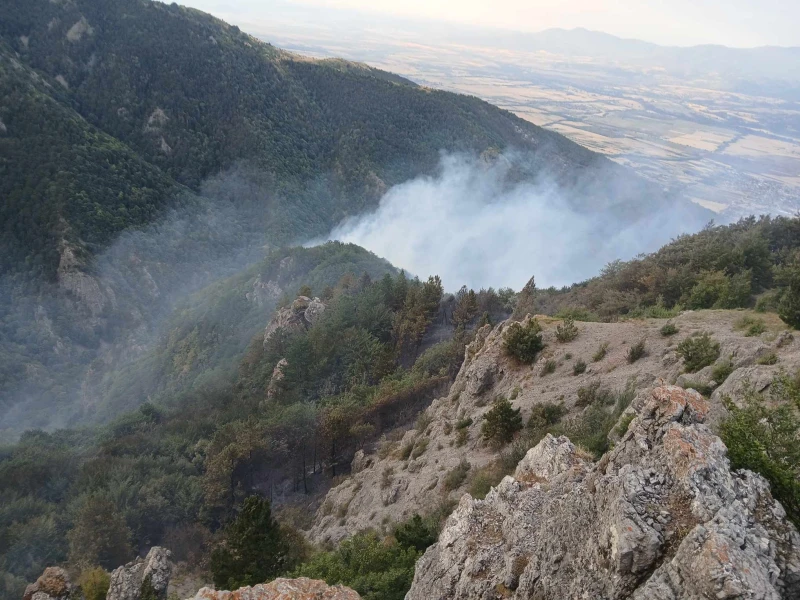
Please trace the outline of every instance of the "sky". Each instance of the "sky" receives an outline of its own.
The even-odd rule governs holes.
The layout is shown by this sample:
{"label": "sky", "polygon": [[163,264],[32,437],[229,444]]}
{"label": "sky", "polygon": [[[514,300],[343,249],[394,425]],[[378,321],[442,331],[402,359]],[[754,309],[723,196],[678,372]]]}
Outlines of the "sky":
{"label": "sky", "polygon": [[623,37],[639,39],[665,45],[719,44],[736,47],[750,47],[766,45],[800,46],[800,0],[568,0],[363,0],[182,0],[181,3],[201,9],[231,21],[252,16],[267,18],[276,11],[291,9],[311,9],[296,13],[306,20],[318,17],[322,23],[329,10],[354,11],[415,19],[444,21],[475,26],[485,26],[522,31],[539,31],[553,27],[568,28],[582,27]]}

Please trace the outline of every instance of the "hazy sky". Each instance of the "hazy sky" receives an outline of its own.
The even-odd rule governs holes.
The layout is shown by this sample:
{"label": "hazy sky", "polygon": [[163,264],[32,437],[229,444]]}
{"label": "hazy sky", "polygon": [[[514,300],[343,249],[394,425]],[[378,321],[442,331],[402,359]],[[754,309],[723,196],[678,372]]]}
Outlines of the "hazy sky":
{"label": "hazy sky", "polygon": [[[741,47],[764,45],[800,46],[800,0],[476,0],[224,0],[182,0],[183,4],[196,7],[234,21],[239,13],[267,18],[288,5],[301,5],[361,11],[416,18],[442,20],[481,26],[491,26],[524,31],[537,31],[553,27],[571,28],[581,27],[668,45],[719,44]],[[304,19],[314,18],[314,11],[309,11]],[[321,21],[325,19],[323,11],[318,14]]]}

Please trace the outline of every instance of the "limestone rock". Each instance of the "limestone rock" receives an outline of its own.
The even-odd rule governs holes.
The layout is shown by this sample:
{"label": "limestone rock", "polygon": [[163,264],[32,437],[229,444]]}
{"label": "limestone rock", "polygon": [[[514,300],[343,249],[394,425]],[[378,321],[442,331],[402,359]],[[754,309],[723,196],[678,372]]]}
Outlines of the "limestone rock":
{"label": "limestone rock", "polygon": [[170,553],[167,549],[157,546],[152,548],[144,559],[140,557],[133,561],[112,571],[109,589],[106,600],[140,600],[144,587],[149,586],[156,598],[166,598],[167,590],[171,574]]}
{"label": "limestone rock", "polygon": [[270,399],[275,397],[278,393],[281,381],[283,381],[285,374],[285,370],[289,364],[286,358],[282,358],[274,368],[267,389],[267,398]]}
{"label": "limestone rock", "polygon": [[292,332],[303,332],[316,322],[325,309],[325,304],[317,298],[311,299],[301,295],[289,306],[278,309],[275,313],[266,327],[264,335],[264,345],[266,346],[271,338],[279,331]]}
{"label": "limestone rock", "polygon": [[[329,490],[307,536],[316,543],[335,543],[367,527],[380,528],[382,523],[404,521],[416,513],[427,514],[437,510],[443,499],[457,502],[475,475],[498,459],[498,452],[481,441],[482,420],[497,396],[507,397],[526,422],[535,408],[543,403],[563,404],[568,413],[566,419],[575,417],[585,409],[577,404],[580,389],[595,385],[616,394],[632,389],[636,397],[618,423],[628,426],[632,412],[641,412],[650,401],[653,388],[678,379],[684,368],[674,349],[681,340],[696,333],[710,330],[721,345],[721,360],[732,360],[735,370],[712,396],[705,423],[712,429],[726,414],[721,395],[730,394],[735,402],[740,400],[744,382],[749,379],[757,387],[768,385],[781,367],[790,373],[800,367],[800,345],[781,332],[772,340],[748,337],[735,324],[742,315],[737,311],[688,311],[672,319],[681,332],[668,338],[659,333],[665,322],[659,319],[631,320],[615,323],[581,322],[579,336],[570,343],[558,343],[554,336],[559,320],[538,316],[546,348],[532,365],[523,364],[504,354],[502,337],[511,321],[478,329],[475,340],[467,346],[463,364],[449,392],[432,401],[423,418],[430,424],[424,431],[415,431],[409,422],[378,443],[364,445],[365,459],[372,464],[354,470],[351,477]],[[455,491],[447,484],[448,476],[465,461],[471,465],[466,480]],[[632,364],[626,360],[630,344],[645,338],[648,355]],[[418,461],[403,458],[399,450],[411,444],[417,447],[427,439],[427,448]],[[755,358],[766,346],[778,356],[777,365],[760,365]],[[572,366],[580,357],[590,364],[591,370],[575,377]],[[556,361],[556,371],[543,377],[539,375],[546,360]],[[612,429],[608,438],[617,445],[625,433]],[[602,359],[592,360],[599,347],[606,348]],[[773,317],[764,317],[774,329],[781,326]]]}
{"label": "limestone rock", "polygon": [[261,584],[251,587],[244,587],[234,591],[217,591],[210,588],[203,588],[195,595],[194,600],[360,600],[359,594],[349,588],[338,585],[330,586],[323,581],[304,578],[291,579],[279,578],[268,584]]}
{"label": "limestone rock", "polygon": [[566,438],[546,438],[526,455],[517,471],[522,479],[506,478],[480,502],[464,494],[437,542],[420,558],[407,600],[493,598],[525,598],[550,599],[573,598],[643,599],[748,598],[778,599],[800,598],[800,535],[787,519],[782,506],[771,497],[766,480],[748,471],[731,472],[723,442],[703,424],[710,407],[699,394],[673,386],[656,387],[617,446],[596,464],[584,459]]}
{"label": "limestone rock", "polygon": [[35,583],[28,585],[24,593],[23,600],[58,600],[67,599],[74,588],[67,573],[63,568],[57,567],[47,567]]}
{"label": "limestone rock", "polygon": [[319,298],[315,298],[309,302],[304,312],[304,319],[311,325],[315,324],[326,308],[326,306]]}

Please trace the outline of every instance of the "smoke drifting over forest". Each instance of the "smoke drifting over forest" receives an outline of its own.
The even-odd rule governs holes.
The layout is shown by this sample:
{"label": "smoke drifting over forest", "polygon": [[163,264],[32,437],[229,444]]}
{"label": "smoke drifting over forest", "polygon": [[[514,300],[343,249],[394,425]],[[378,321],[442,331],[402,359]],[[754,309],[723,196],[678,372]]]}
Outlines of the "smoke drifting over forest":
{"label": "smoke drifting over forest", "polygon": [[491,166],[469,157],[448,155],[443,157],[438,176],[418,178],[390,189],[375,212],[347,220],[334,229],[329,238],[358,244],[417,275],[439,274],[449,290],[464,284],[477,288],[510,286],[518,291],[534,273],[538,285],[560,287],[592,277],[606,264],[617,259],[628,259],[640,253],[655,250],[677,234],[697,228],[697,222],[682,224],[668,210],[631,223],[610,212],[588,212],[577,207],[588,205],[575,196],[582,192],[566,189],[546,179],[533,183],[508,184],[508,161],[498,160]]}

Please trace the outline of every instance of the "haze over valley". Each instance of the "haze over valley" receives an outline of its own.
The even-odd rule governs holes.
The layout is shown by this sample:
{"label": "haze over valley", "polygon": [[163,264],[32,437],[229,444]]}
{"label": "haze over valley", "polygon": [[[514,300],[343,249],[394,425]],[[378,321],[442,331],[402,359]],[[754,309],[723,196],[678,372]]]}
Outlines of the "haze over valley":
{"label": "haze over valley", "polygon": [[718,214],[721,222],[754,213],[795,214],[800,206],[800,48],[735,49],[718,46],[664,47],[585,30],[550,30],[539,33],[525,33],[410,19],[391,19],[383,15],[290,4],[283,11],[266,13],[254,4],[231,7],[203,1],[205,7],[241,25],[263,39],[310,56],[348,58],[400,74],[422,85],[475,95],[632,168],[665,189],[681,193]]}

